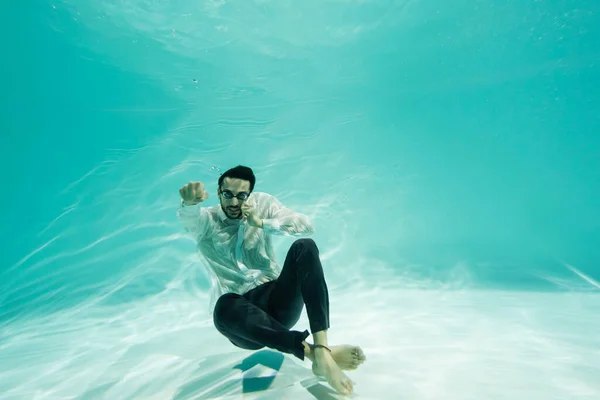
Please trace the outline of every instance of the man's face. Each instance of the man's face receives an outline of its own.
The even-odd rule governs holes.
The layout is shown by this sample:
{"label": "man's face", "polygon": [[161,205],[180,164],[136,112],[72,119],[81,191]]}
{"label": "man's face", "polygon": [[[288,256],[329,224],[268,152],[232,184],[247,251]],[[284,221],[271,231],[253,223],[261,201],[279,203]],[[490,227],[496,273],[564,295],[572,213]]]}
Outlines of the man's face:
{"label": "man's face", "polygon": [[250,181],[228,177],[224,179],[222,184],[218,191],[219,200],[222,208],[227,217],[233,219],[240,219],[242,216],[241,207],[248,197],[250,193]]}

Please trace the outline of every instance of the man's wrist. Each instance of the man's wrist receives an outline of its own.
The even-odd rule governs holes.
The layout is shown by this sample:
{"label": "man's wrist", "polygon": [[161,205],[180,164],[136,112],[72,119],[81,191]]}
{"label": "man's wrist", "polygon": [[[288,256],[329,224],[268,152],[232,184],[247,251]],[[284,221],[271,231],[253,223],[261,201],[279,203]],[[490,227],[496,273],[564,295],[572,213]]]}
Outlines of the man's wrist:
{"label": "man's wrist", "polygon": [[181,202],[182,206],[194,206],[200,203],[201,202],[184,201],[183,199]]}

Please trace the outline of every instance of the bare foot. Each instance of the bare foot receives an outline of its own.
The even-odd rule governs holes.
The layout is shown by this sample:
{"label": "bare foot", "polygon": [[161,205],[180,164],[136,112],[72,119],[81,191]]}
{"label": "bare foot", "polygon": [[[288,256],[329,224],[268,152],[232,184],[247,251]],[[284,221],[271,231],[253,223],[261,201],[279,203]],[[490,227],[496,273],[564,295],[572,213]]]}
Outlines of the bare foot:
{"label": "bare foot", "polygon": [[342,370],[353,370],[355,369],[366,360],[366,358],[361,348],[357,346],[348,345],[330,346],[332,352],[331,354],[333,359]]}
{"label": "bare foot", "polygon": [[329,351],[321,348],[315,350],[314,360],[312,364],[312,370],[315,375],[325,377],[332,388],[342,394],[347,395],[352,394],[353,390],[353,383],[342,371],[338,365],[337,365]]}
{"label": "bare foot", "polygon": [[[339,345],[337,346],[331,346],[331,356],[338,366],[343,370],[353,370],[355,369],[366,360],[364,353],[359,346],[347,345]],[[314,362],[314,350],[311,345],[305,344],[305,357]]]}

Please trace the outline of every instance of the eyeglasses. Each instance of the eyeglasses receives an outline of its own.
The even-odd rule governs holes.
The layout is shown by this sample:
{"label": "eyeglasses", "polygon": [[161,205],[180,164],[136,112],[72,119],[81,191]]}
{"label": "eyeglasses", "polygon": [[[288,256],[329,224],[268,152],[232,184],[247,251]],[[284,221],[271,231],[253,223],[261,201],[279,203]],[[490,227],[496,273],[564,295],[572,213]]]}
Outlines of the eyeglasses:
{"label": "eyeglasses", "polygon": [[227,199],[231,199],[235,197],[239,200],[242,201],[246,200],[249,196],[249,193],[245,192],[241,192],[236,195],[232,194],[234,193],[228,190],[221,190],[221,194]]}

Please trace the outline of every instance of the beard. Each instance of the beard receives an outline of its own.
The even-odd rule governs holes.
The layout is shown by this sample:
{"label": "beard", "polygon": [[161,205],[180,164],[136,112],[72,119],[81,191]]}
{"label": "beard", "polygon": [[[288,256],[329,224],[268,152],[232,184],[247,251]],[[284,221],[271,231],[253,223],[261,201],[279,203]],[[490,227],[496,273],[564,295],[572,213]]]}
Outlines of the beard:
{"label": "beard", "polygon": [[238,219],[242,218],[241,207],[224,207],[223,205],[221,206],[227,217],[231,218],[232,219]]}

